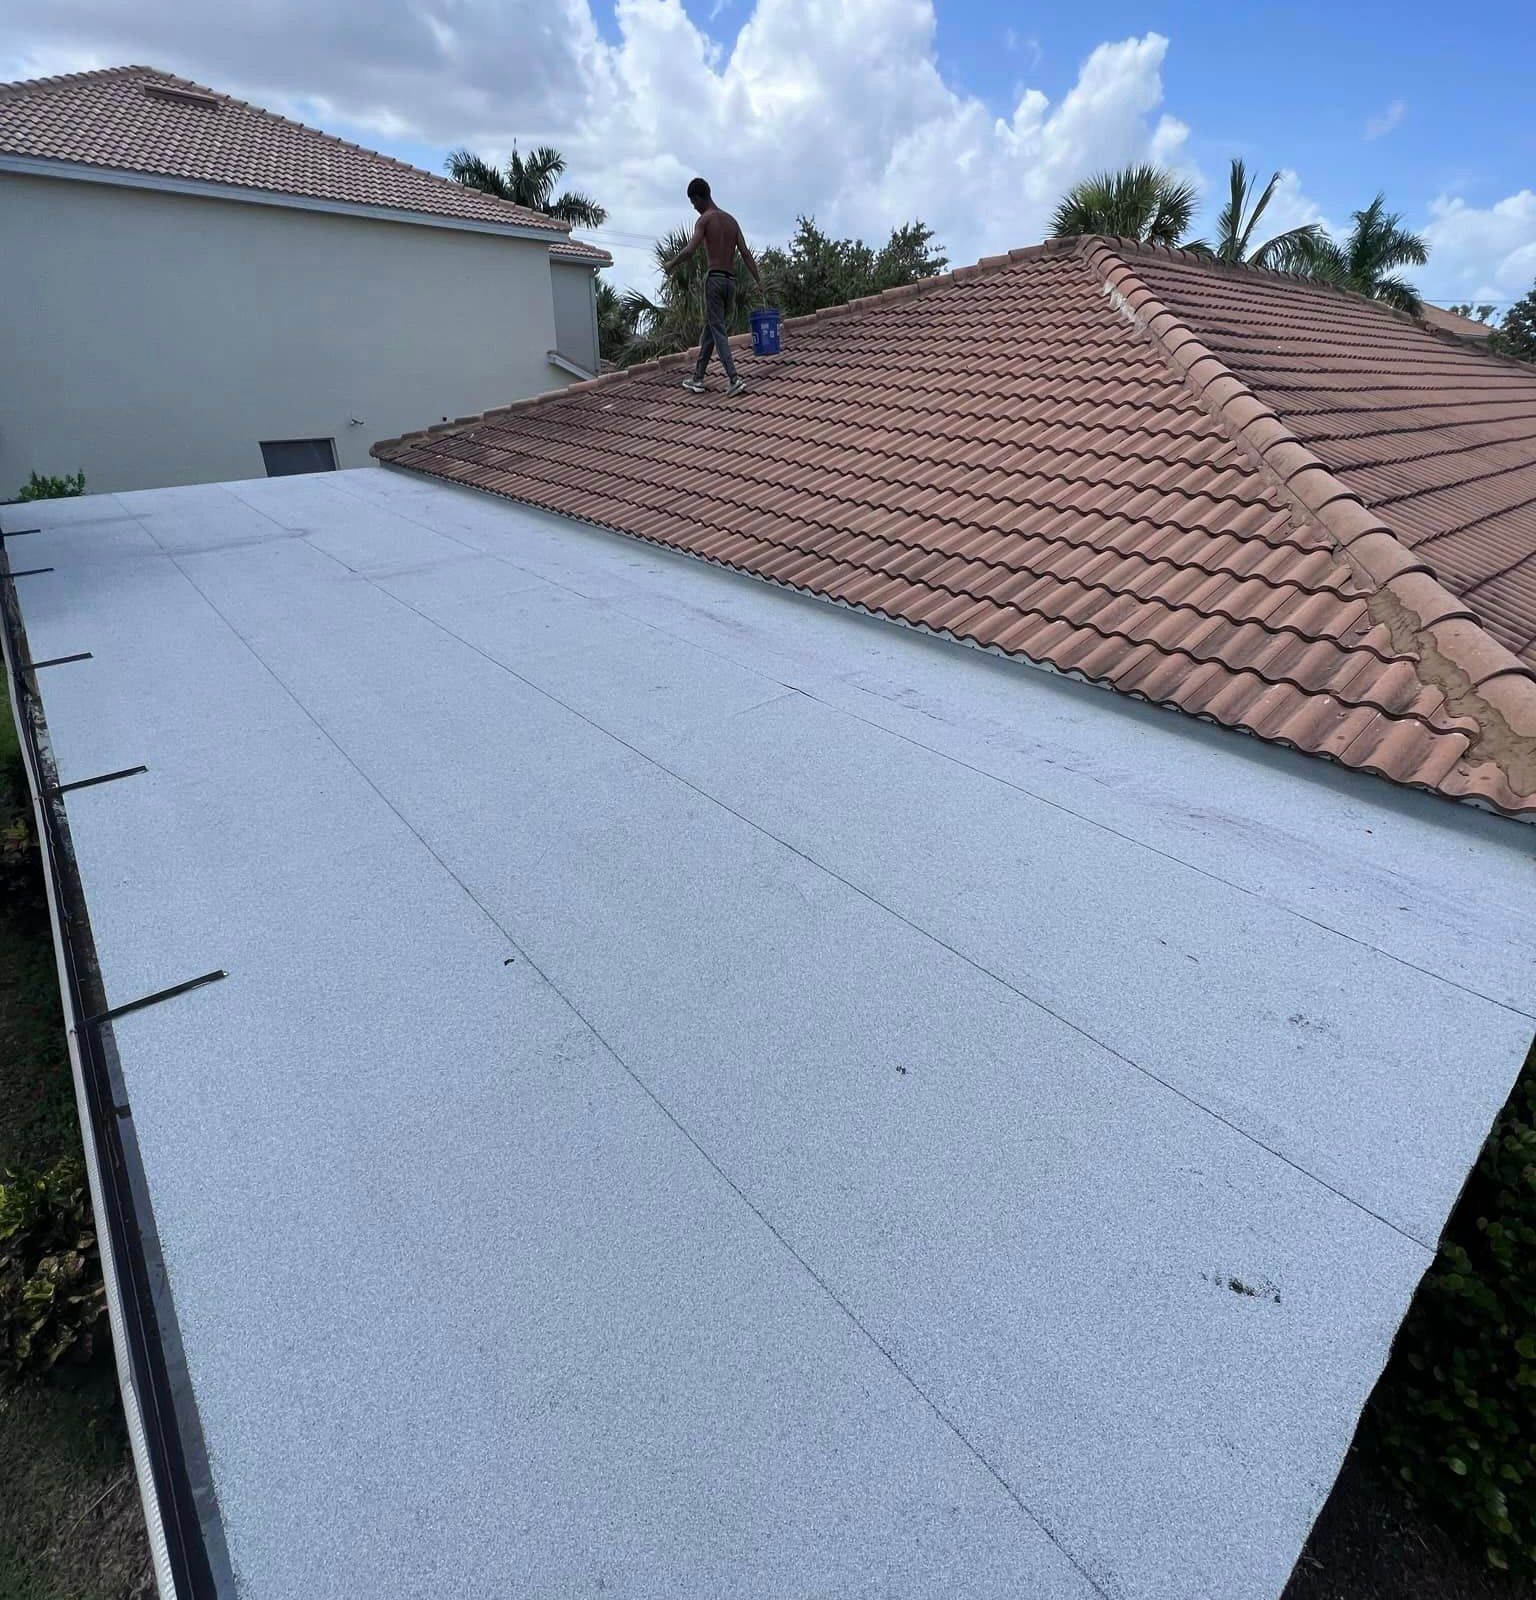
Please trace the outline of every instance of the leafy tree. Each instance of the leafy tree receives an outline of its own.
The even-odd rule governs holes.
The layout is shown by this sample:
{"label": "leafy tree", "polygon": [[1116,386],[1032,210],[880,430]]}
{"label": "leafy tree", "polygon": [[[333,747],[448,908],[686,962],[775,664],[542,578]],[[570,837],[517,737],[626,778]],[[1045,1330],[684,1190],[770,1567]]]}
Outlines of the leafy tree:
{"label": "leafy tree", "polygon": [[[947,267],[947,259],[932,247],[933,231],[918,220],[896,227],[878,252],[858,239],[834,239],[818,229],[812,219],[802,217],[787,247],[766,247],[758,255],[769,301],[789,318],[936,275]],[[625,330],[613,358],[625,366],[687,349],[697,344],[703,322],[705,261],[696,255],[675,273],[665,275],[655,298],[633,288],[618,298],[614,325]],[[740,283],[729,326],[732,334],[746,331],[757,297],[753,286]],[[655,243],[654,254],[658,266],[675,256],[686,244],[689,232],[678,228]],[[603,327],[603,306],[599,302],[599,324]]]}
{"label": "leafy tree", "polygon": [[1477,304],[1467,303],[1457,303],[1446,308],[1451,312],[1486,325],[1495,310],[1495,305],[1488,303]]}
{"label": "leafy tree", "polygon": [[1311,276],[1410,313],[1417,313],[1422,303],[1417,290],[1394,270],[1406,265],[1425,265],[1429,256],[1423,238],[1403,228],[1400,215],[1386,211],[1384,196],[1379,193],[1367,207],[1354,213],[1352,231],[1342,243],[1328,238],[1320,243],[1308,269]]}
{"label": "leafy tree", "polygon": [[1196,190],[1170,172],[1146,164],[1093,176],[1074,185],[1061,200],[1053,217],[1052,231],[1055,238],[1089,234],[1106,234],[1158,245],[1177,245],[1189,228],[1196,202]]}
{"label": "leafy tree", "polygon": [[548,145],[535,146],[525,158],[515,147],[503,171],[463,147],[451,152],[445,164],[446,171],[458,183],[542,213],[574,226],[599,227],[607,218],[606,210],[584,194],[569,191],[555,196],[555,181],[566,171],[566,161],[559,151]]}
{"label": "leafy tree", "polygon": [[1490,346],[1496,353],[1529,362],[1536,362],[1536,284],[1532,290],[1507,311],[1496,331],[1491,335]]}
{"label": "leafy tree", "polygon": [[933,231],[917,219],[894,229],[885,245],[877,252],[859,239],[834,239],[820,230],[812,218],[800,217],[793,237],[785,248],[769,247],[761,253],[760,261],[769,299],[788,317],[806,315],[823,308],[934,276],[947,266],[947,259],[932,248]]}
{"label": "leafy tree", "polygon": [[1259,181],[1257,173],[1250,176],[1241,157],[1231,160],[1229,199],[1217,218],[1217,237],[1213,246],[1202,240],[1191,243],[1188,248],[1207,252],[1220,261],[1293,272],[1308,272],[1325,237],[1319,224],[1305,224],[1273,236],[1256,246],[1252,242],[1253,235],[1280,181],[1281,173],[1277,170],[1255,200]]}

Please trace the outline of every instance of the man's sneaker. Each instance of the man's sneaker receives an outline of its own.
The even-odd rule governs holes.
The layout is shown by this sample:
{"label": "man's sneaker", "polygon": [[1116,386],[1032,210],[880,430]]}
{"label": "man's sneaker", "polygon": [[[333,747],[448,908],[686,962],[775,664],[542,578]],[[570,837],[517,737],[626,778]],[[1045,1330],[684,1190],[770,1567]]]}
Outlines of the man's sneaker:
{"label": "man's sneaker", "polygon": [[729,397],[736,397],[746,392],[747,386],[744,379],[738,377],[730,383],[725,393]]}
{"label": "man's sneaker", "polygon": [[693,393],[705,393],[706,386],[702,379],[690,376],[682,379],[682,387]]}

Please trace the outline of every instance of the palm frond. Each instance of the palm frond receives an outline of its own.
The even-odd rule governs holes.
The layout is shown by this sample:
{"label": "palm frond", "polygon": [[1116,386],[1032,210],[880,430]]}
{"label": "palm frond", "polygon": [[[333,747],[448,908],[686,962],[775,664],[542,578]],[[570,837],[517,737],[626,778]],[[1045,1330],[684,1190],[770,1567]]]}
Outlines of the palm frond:
{"label": "palm frond", "polygon": [[1375,285],[1374,298],[1399,310],[1415,315],[1422,309],[1422,302],[1416,288],[1401,277],[1389,275],[1378,278]]}
{"label": "palm frond", "polygon": [[[1239,240],[1239,259],[1252,261],[1254,257],[1250,252],[1250,245],[1253,234],[1281,179],[1281,172],[1276,169],[1258,199],[1253,203]],[[1256,177],[1252,184],[1258,183]]]}
{"label": "palm frond", "polygon": [[1243,257],[1242,240],[1244,215],[1251,183],[1247,176],[1245,164],[1241,158],[1234,158],[1230,163],[1229,184],[1229,196],[1217,219],[1217,244],[1214,252],[1222,261],[1240,261]]}
{"label": "palm frond", "polygon": [[450,152],[445,163],[445,170],[453,180],[464,186],[510,200],[515,198],[503,174],[496,168],[466,148],[459,148]]}
{"label": "palm frond", "polygon": [[1318,258],[1325,237],[1319,224],[1309,222],[1270,238],[1248,255],[1248,264],[1275,271],[1305,275],[1310,275]]}
{"label": "palm frond", "polygon": [[541,181],[552,187],[555,180],[565,173],[567,163],[562,154],[550,145],[539,145],[532,148],[524,161],[524,170],[534,181]]}
{"label": "palm frond", "polygon": [[578,192],[566,192],[550,202],[546,207],[547,214],[575,226],[594,228],[601,226],[606,220],[608,214],[606,209],[587,196]]}
{"label": "palm frond", "polygon": [[1060,201],[1053,219],[1053,232],[1057,237],[1096,233],[1124,237],[1157,244],[1176,244],[1189,225],[1196,199],[1194,187],[1177,179],[1173,174],[1147,164],[1099,174],[1075,184]]}

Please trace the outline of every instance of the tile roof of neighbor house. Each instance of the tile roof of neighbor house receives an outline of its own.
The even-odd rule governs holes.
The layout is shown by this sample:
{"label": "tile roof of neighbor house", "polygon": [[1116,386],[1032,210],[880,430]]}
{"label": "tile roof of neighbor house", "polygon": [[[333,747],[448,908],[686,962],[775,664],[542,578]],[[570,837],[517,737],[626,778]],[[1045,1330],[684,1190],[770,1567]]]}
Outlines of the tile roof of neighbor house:
{"label": "tile roof of neighbor house", "polygon": [[490,196],[173,75],[144,66],[127,66],[0,85],[0,157],[14,156],[269,192],[315,201],[413,212],[466,222],[568,233],[567,225],[542,213]]}
{"label": "tile roof of neighbor house", "polygon": [[607,250],[587,242],[572,238],[550,246],[550,255],[557,259],[599,266],[611,266],[613,258]]}
{"label": "tile roof of neighbor house", "polygon": [[1476,343],[1486,342],[1495,330],[1490,323],[1478,321],[1451,310],[1426,303],[1421,306],[1417,315],[1419,320],[1436,330]]}
{"label": "tile roof of neighbor house", "polygon": [[679,391],[679,356],[375,446],[379,459],[565,513],[1414,785],[1516,814],[1536,807],[1536,371],[1456,349],[1379,305],[1296,280],[1100,239],[1056,241],[787,324],[784,354],[748,364],[752,390],[731,405]]}

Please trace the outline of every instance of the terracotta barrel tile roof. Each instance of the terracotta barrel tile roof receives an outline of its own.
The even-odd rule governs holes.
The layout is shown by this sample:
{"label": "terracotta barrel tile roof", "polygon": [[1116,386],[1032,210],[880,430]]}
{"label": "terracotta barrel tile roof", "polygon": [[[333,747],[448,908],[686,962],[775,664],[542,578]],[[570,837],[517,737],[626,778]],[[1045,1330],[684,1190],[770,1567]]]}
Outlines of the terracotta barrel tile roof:
{"label": "terracotta barrel tile roof", "polygon": [[558,260],[577,262],[594,266],[611,266],[613,258],[608,251],[600,247],[578,239],[571,238],[550,246],[550,255]]}
{"label": "terracotta barrel tile roof", "polygon": [[1412,321],[1349,296],[1276,275],[1214,269],[1177,258],[1150,255],[1136,263],[1144,280],[1259,398],[1283,414],[1291,431],[1450,589],[1473,605],[1490,633],[1536,668],[1536,367],[1498,360],[1427,335]]}
{"label": "terracotta barrel tile roof", "polygon": [[543,214],[479,192],[172,75],[146,67],[131,66],[0,85],[0,154],[131,172],[175,180],[254,189],[311,200],[414,212],[478,223],[537,229],[558,237],[568,233],[567,225]]}
{"label": "terracotta barrel tile roof", "polygon": [[576,385],[560,394],[374,447],[380,459],[610,527],[851,606],[1008,654],[1404,782],[1514,812],[1536,809],[1536,677],[1516,652],[1536,636],[1533,533],[1526,497],[1536,500],[1536,376],[1455,348],[1369,303],[1270,274],[1224,270],[1109,240],[1062,241],[787,325],[783,355],[756,362],[738,340],[751,388],[742,400],[690,396],[678,386],[686,355]]}

